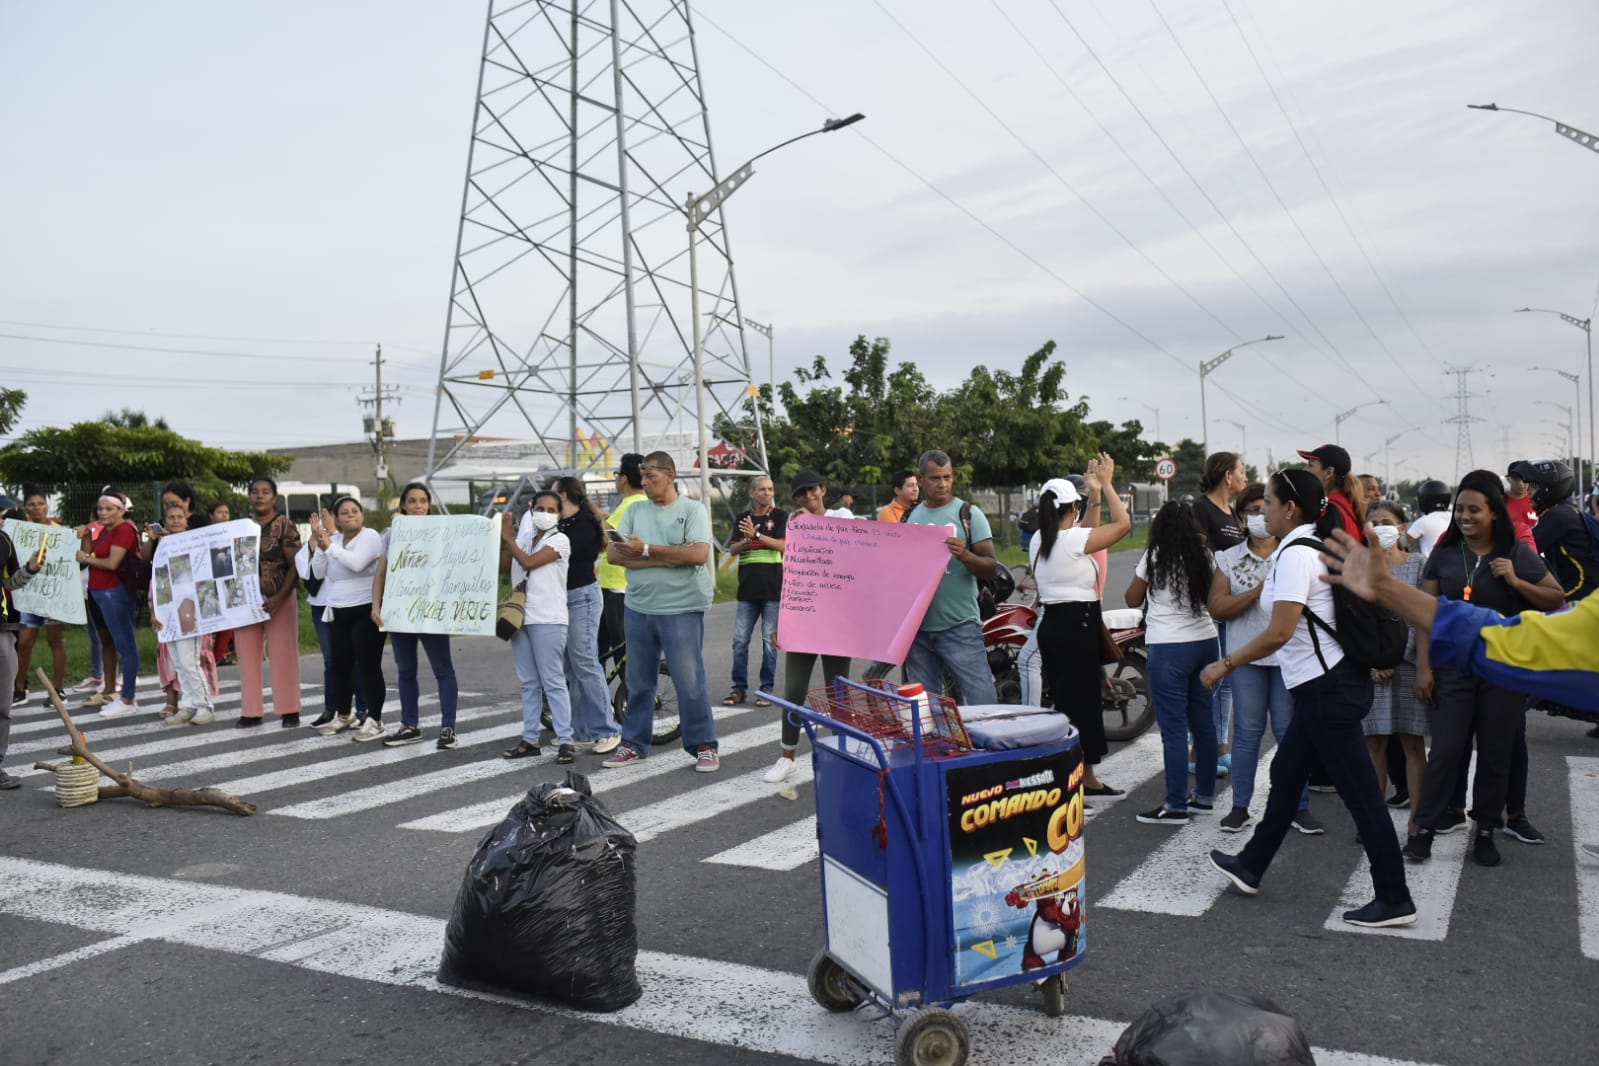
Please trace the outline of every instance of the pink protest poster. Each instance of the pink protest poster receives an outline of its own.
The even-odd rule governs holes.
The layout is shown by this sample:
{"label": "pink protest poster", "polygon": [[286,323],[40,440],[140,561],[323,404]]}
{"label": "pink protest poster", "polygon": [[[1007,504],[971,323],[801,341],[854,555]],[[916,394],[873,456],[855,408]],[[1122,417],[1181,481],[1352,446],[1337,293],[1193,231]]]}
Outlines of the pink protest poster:
{"label": "pink protest poster", "polygon": [[902,664],[951,556],[945,540],[954,533],[951,527],[826,518],[805,514],[788,519],[778,639],[783,650],[843,656]]}

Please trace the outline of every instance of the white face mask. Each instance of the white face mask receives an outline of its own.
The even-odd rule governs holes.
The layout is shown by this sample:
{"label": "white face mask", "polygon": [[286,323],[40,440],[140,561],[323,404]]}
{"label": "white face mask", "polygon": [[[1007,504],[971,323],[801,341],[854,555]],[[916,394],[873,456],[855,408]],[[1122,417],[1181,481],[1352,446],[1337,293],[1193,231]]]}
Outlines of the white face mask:
{"label": "white face mask", "polygon": [[1374,527],[1380,545],[1383,550],[1389,550],[1395,547],[1398,542],[1400,532],[1398,527],[1385,525]]}
{"label": "white face mask", "polygon": [[1259,539],[1266,539],[1269,535],[1264,516],[1259,514],[1250,514],[1245,516],[1247,528],[1250,535]]}
{"label": "white face mask", "polygon": [[534,529],[540,532],[547,532],[557,526],[558,516],[550,512],[531,512],[531,522]]}

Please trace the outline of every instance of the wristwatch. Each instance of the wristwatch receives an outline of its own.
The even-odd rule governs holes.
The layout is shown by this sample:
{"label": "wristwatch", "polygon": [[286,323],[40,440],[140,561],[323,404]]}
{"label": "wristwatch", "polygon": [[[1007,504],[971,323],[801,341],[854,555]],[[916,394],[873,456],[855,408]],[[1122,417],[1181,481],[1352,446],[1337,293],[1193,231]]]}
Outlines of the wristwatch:
{"label": "wristwatch", "polygon": [[643,544],[642,551],[642,558],[646,560],[650,559],[650,544],[646,542]]}

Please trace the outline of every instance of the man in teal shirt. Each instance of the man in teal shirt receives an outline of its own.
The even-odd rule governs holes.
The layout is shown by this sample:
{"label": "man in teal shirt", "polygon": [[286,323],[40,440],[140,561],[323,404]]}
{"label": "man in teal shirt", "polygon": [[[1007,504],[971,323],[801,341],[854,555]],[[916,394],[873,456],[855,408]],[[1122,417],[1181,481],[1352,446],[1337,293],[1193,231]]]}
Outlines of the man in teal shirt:
{"label": "man in teal shirt", "polygon": [[929,694],[943,694],[943,675],[947,669],[958,683],[963,704],[993,704],[998,699],[983,644],[978,605],[978,580],[993,580],[997,566],[990,524],[980,509],[970,505],[966,521],[960,512],[968,505],[953,494],[954,473],[951,458],[941,450],[924,452],[919,464],[919,481],[923,498],[906,519],[911,524],[954,526],[954,534],[946,540],[951,557],[909,652],[905,665],[908,681],[922,684]]}
{"label": "man in teal shirt", "polygon": [[711,572],[711,527],[705,506],[677,494],[675,462],[667,452],[657,451],[645,456],[641,468],[646,501],[629,507],[617,527],[622,538],[607,545],[607,560],[629,570],[624,620],[627,651],[628,714],[623,724],[622,743],[603,766],[620,767],[646,758],[651,744],[659,662],[663,654],[679,700],[683,748],[695,757],[697,772],[714,772],[720,768],[703,656],[704,614],[713,601],[714,581]]}

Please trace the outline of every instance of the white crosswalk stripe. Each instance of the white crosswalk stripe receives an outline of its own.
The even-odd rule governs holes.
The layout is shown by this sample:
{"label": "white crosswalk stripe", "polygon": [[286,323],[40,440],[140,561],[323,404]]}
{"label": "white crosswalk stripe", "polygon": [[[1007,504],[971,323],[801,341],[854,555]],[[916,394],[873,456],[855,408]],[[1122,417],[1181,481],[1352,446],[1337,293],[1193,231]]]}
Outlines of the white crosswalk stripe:
{"label": "white crosswalk stripe", "polygon": [[[111,719],[102,719],[94,708],[68,707],[74,723],[92,739],[97,736],[119,739],[136,733],[127,733],[127,729],[157,727],[162,724],[159,715],[164,706],[164,701],[159,699],[147,699],[141,702],[138,713]],[[60,733],[62,726],[52,707],[49,718],[28,722],[12,728],[12,736],[51,732]],[[220,711],[236,708],[243,700],[237,690],[214,698],[213,705]],[[103,724],[112,721],[127,724],[98,728]],[[302,691],[312,689],[311,685],[303,684]],[[18,750],[18,746],[13,744],[13,751]]]}
{"label": "white crosswalk stripe", "polygon": [[708,863],[784,872],[796,869],[819,857],[819,844],[814,813],[805,818],[715,854],[703,860]]}
{"label": "white crosswalk stripe", "polygon": [[1572,843],[1575,859],[1578,890],[1578,913],[1579,937],[1583,954],[1590,959],[1599,959],[1599,859],[1583,850],[1583,844],[1599,845],[1599,758],[1568,756],[1567,761],[1571,809]]}

